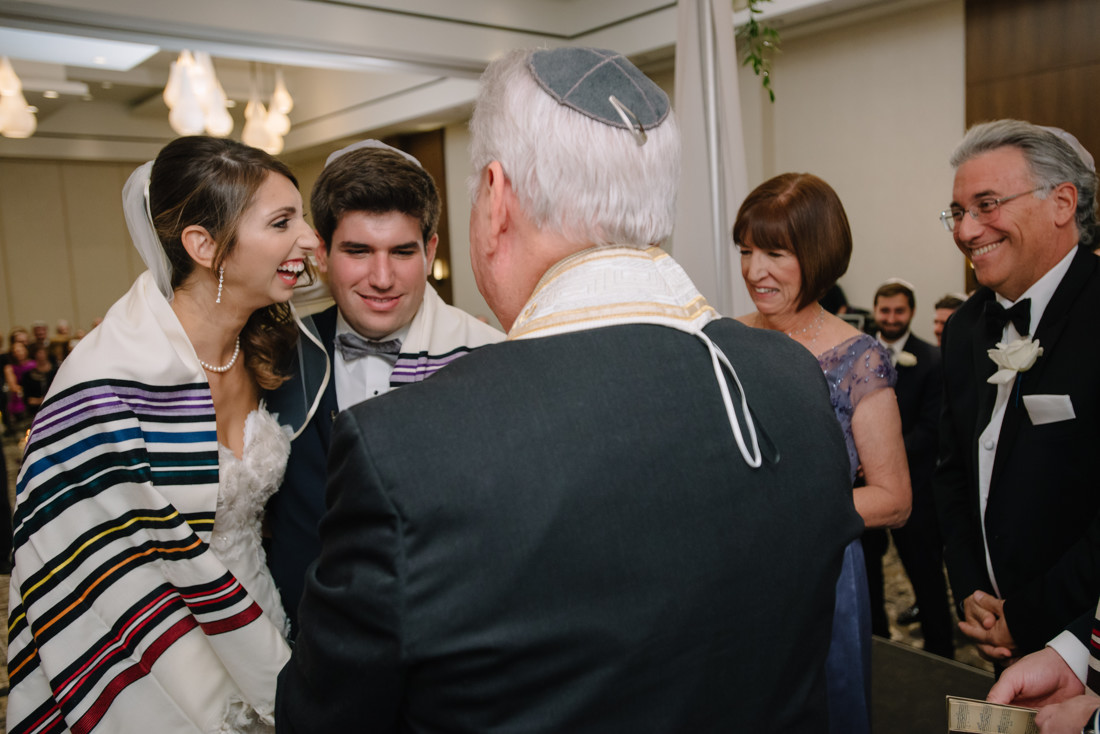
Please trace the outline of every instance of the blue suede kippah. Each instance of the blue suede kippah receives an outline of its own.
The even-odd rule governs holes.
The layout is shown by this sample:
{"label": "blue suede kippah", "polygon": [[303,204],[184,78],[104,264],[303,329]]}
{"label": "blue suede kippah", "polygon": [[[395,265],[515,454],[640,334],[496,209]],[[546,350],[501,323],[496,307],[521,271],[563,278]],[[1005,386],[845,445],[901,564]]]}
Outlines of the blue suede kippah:
{"label": "blue suede kippah", "polygon": [[632,129],[610,100],[612,96],[633,115],[642,130],[654,128],[662,123],[668,114],[670,109],[669,96],[620,53],[605,49],[565,47],[536,51],[530,56],[529,67],[536,82],[558,102],[603,124],[624,129]]}

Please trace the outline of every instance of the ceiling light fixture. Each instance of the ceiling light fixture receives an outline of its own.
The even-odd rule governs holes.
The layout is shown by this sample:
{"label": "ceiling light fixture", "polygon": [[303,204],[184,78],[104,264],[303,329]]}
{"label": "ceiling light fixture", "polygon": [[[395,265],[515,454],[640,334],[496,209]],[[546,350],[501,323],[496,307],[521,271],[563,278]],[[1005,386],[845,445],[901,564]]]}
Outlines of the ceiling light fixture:
{"label": "ceiling light fixture", "polygon": [[27,103],[22,91],[22,85],[19,79],[6,56],[1,56],[0,61],[0,135],[11,138],[28,138],[35,132],[37,121],[33,109]]}
{"label": "ceiling light fixture", "polygon": [[251,95],[244,112],[246,121],[242,134],[242,141],[251,146],[262,149],[272,155],[278,155],[284,148],[284,136],[290,131],[291,123],[288,114],[293,107],[293,100],[286,87],[281,69],[275,71],[275,88],[267,108],[261,103],[259,92],[259,77],[256,65],[253,65]]}
{"label": "ceiling light fixture", "polygon": [[171,66],[169,78],[162,96],[169,109],[169,124],[178,135],[196,135],[204,132],[217,137],[225,137],[232,131],[233,121],[228,112],[226,95],[216,76],[210,55],[205,52],[192,53],[188,50],[183,50]]}

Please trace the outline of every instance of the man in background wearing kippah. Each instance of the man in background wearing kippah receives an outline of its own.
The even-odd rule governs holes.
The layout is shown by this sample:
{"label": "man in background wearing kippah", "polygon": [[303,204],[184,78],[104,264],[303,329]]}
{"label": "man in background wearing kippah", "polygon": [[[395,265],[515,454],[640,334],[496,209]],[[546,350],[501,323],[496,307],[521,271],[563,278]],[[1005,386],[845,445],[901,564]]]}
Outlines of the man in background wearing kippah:
{"label": "man in background wearing kippah", "polygon": [[[951,317],[943,330],[944,410],[940,436],[940,460],[934,480],[946,562],[963,630],[998,667],[1011,664],[1018,656],[1038,650],[1075,619],[1094,610],[1100,587],[1100,374],[1100,342],[1097,338],[1096,314],[1100,312],[1100,260],[1091,252],[1096,245],[1097,179],[1092,157],[1066,132],[1013,120],[1002,120],[971,127],[951,158],[955,174],[952,204],[941,216],[959,249],[971,262],[981,287]],[[1071,646],[1087,659],[1084,645],[1069,639]]]}
{"label": "man in background wearing kippah", "polygon": [[620,54],[596,49],[516,51],[488,66],[472,119],[471,256],[478,287],[508,332],[508,341],[478,350],[432,379],[354,407],[336,420],[321,557],[307,578],[294,657],[281,674],[276,716],[279,732],[570,732],[819,732],[827,718],[824,670],[835,590],[843,549],[863,528],[852,501],[847,454],[816,359],[781,333],[747,328],[717,315],[672,258],[655,246],[671,232],[680,159],[679,133],[666,95]]}
{"label": "man in background wearing kippah", "polygon": [[503,334],[442,300],[426,281],[436,252],[441,201],[433,179],[414,157],[375,140],[357,142],[330,156],[310,195],[313,223],[324,246],[315,252],[322,272],[326,275],[335,306],[302,320],[298,350],[289,371],[291,379],[266,396],[268,409],[293,431],[292,448],[282,486],[267,505],[268,562],[288,616],[291,637],[296,636],[298,607],[307,568],[320,554],[319,524],[324,511],[327,456],[335,414],[355,404],[426,378],[481,345],[502,340]]}
{"label": "man in background wearing kippah", "polygon": [[[913,588],[916,604],[898,614],[897,624],[910,624],[919,619],[924,640],[924,650],[951,659],[953,655],[953,625],[944,574],[942,546],[931,482],[936,463],[938,430],[941,409],[942,371],[939,350],[910,332],[916,308],[914,287],[904,280],[893,278],[879,286],[874,295],[873,311],[877,329],[876,338],[886,348],[897,371],[896,394],[913,496],[912,510],[905,526],[889,531]],[[869,584],[871,588],[872,613],[884,616],[882,559],[867,552]],[[885,530],[880,530],[883,553],[886,547]],[[888,623],[883,625],[885,637],[889,637]],[[914,617],[906,621],[903,616],[907,611]],[[864,535],[866,549],[866,535],[877,531],[868,529]],[[877,590],[873,573],[877,575]]]}

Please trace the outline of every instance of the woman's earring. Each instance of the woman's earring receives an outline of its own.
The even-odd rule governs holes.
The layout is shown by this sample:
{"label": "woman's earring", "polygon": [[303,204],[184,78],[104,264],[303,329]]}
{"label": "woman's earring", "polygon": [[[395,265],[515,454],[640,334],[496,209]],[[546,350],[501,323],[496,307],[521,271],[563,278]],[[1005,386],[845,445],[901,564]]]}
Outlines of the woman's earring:
{"label": "woman's earring", "polygon": [[216,304],[220,304],[222,295],[224,280],[224,264],[219,269],[218,288],[216,300]]}

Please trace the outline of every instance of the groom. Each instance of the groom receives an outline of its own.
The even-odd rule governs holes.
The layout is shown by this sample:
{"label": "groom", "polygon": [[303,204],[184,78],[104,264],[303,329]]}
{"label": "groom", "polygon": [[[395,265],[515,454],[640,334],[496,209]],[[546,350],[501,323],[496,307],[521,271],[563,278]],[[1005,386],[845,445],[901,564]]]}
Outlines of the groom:
{"label": "groom", "polygon": [[[1004,119],[972,127],[951,158],[956,171],[952,204],[941,216],[983,287],[961,306],[944,328],[942,347],[945,381],[939,464],[934,481],[946,562],[964,633],[974,640],[984,656],[1000,665],[1039,648],[1075,618],[1094,609],[1100,584],[1100,414],[1100,347],[1095,318],[1100,311],[1100,260],[1095,256],[1097,179],[1092,157],[1065,131]],[[1008,344],[1024,358],[997,357],[1009,367],[1000,369],[986,352]]]}
{"label": "groom", "polygon": [[313,221],[324,246],[315,251],[321,272],[325,273],[336,305],[303,320],[298,349],[290,369],[291,379],[267,395],[268,409],[295,433],[283,484],[267,506],[267,525],[271,532],[268,561],[294,635],[297,628],[297,611],[307,567],[320,554],[319,524],[325,509],[326,463],[333,423],[337,412],[406,384],[420,382],[479,346],[501,340],[504,335],[462,311],[444,303],[427,282],[436,249],[441,200],[433,180],[414,157],[372,139],[348,146],[330,156],[311,193]]}

